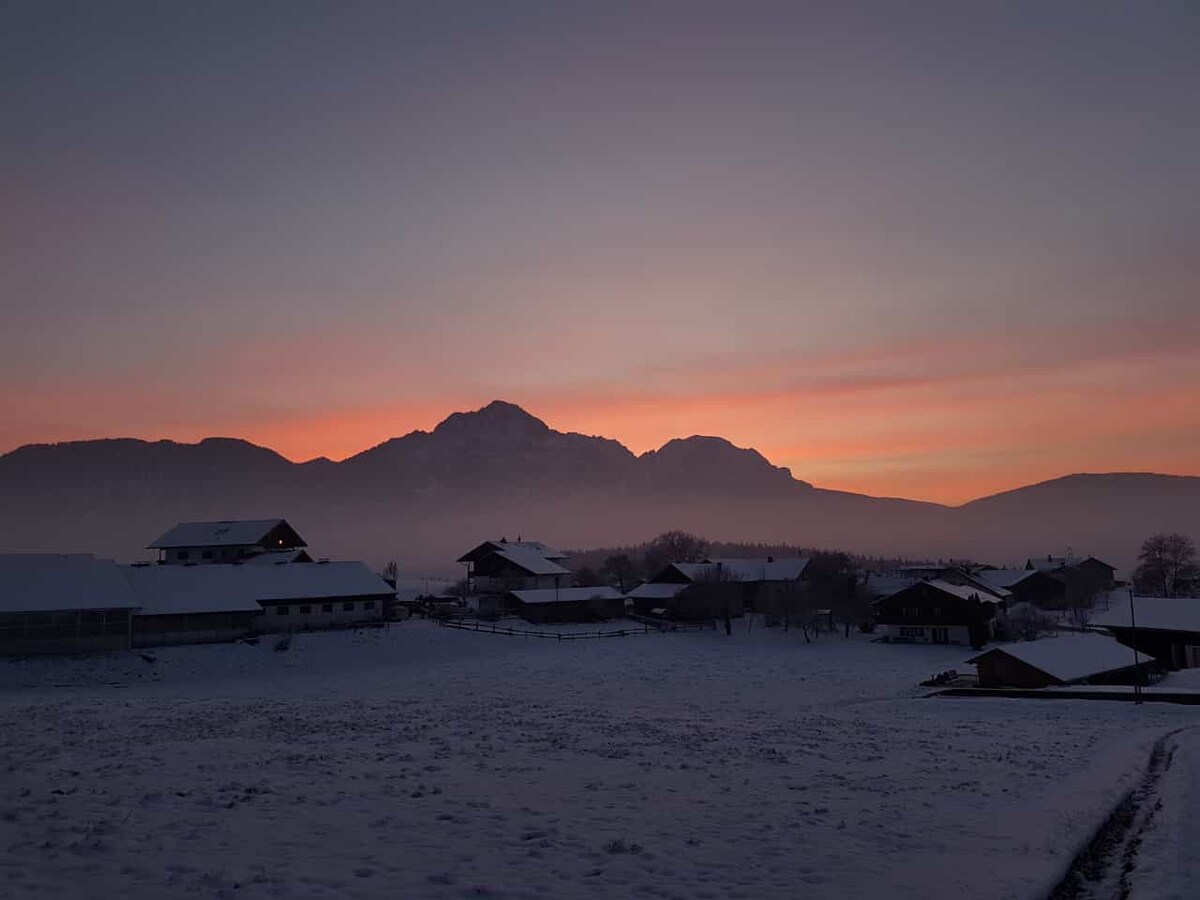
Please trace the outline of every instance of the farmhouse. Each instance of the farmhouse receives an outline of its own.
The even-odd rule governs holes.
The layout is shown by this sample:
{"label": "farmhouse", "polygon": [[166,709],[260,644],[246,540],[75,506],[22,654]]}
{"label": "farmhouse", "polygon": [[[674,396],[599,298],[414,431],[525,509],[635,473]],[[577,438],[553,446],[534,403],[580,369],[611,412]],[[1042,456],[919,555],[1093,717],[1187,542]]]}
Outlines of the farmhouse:
{"label": "farmhouse", "polygon": [[0,654],[11,655],[91,652],[124,649],[130,647],[133,612],[137,602],[114,561],[96,558],[90,554],[0,554]]}
{"label": "farmhouse", "polygon": [[1134,652],[1107,636],[1090,633],[1083,633],[1042,640],[1012,643],[996,647],[967,661],[977,667],[979,686],[984,687],[1036,688],[1074,684],[1133,684],[1138,667],[1145,667],[1151,662],[1149,658]]}
{"label": "farmhouse", "polygon": [[574,587],[558,589],[540,589],[511,591],[505,594],[503,604],[506,611],[511,612],[532,623],[601,621],[622,616],[625,610],[625,596],[615,589],[610,587]]}
{"label": "farmhouse", "polygon": [[308,555],[302,551],[308,545],[285,519],[233,520],[179,523],[150,544],[147,549],[159,550],[159,562],[167,564],[230,563],[245,560],[267,552],[300,551],[301,556],[291,561],[309,561]]}
{"label": "farmhouse", "polygon": [[1043,557],[1031,557],[1027,559],[1025,568],[1031,571],[1036,570],[1053,573],[1065,582],[1065,603],[1069,606],[1076,606],[1092,600],[1099,594],[1111,590],[1114,586],[1115,567],[1092,556],[1058,556],[1049,555]]}
{"label": "farmhouse", "polygon": [[955,644],[981,646],[993,637],[997,609],[1003,609],[1004,599],[981,588],[959,585],[939,579],[919,582],[874,602],[876,623],[885,627],[885,634],[892,642]]}
{"label": "farmhouse", "polygon": [[1150,656],[1166,668],[1175,669],[1200,667],[1200,600],[1189,598],[1134,597],[1131,615],[1129,594],[1125,591],[1114,591],[1109,596],[1110,609],[1098,617],[1094,624],[1105,629],[1120,643]]}
{"label": "farmhouse", "polygon": [[571,583],[571,572],[560,563],[567,557],[537,541],[487,541],[460,557],[457,561],[465,564],[469,592],[473,593],[502,595],[511,591],[569,587]]}
{"label": "farmhouse", "polygon": [[1012,603],[1027,603],[1042,610],[1060,610],[1067,607],[1067,579],[1057,572],[1044,569],[1014,569],[1005,568],[981,570],[975,577],[990,587],[1010,591],[1012,596]]}

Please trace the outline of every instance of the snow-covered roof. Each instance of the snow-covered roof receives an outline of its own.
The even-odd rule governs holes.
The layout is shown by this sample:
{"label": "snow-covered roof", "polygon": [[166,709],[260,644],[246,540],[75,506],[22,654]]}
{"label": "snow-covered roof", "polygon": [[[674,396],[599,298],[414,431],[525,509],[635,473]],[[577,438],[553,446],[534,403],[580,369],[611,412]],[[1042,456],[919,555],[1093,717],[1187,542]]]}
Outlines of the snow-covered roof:
{"label": "snow-covered roof", "polygon": [[8,613],[64,610],[133,608],[138,604],[114,561],[96,558],[90,554],[0,554],[0,611]]}
{"label": "snow-covered roof", "polygon": [[236,612],[259,612],[261,608],[254,596],[254,586],[263,583],[242,566],[222,565],[184,566],[166,565],[121,566],[124,577],[137,601],[139,615],[155,615]]}
{"label": "snow-covered roof", "polygon": [[550,547],[542,542],[521,540],[509,541],[503,539],[496,541],[486,541],[469,551],[458,559],[460,563],[477,561],[493,552],[510,549],[533,552],[544,558],[552,560],[559,560],[566,559],[567,555]]}
{"label": "snow-covered roof", "polygon": [[1017,569],[1006,568],[1002,569],[992,569],[982,570],[973,575],[976,579],[980,580],[991,586],[1007,589],[1036,574],[1040,570],[1034,569]]}
{"label": "snow-covered roof", "polygon": [[671,598],[688,588],[689,584],[673,583],[645,583],[631,590],[628,595],[632,599],[666,599]]}
{"label": "snow-covered roof", "polygon": [[[968,661],[973,664],[985,656],[995,653],[1005,654],[1021,661],[1063,682],[1070,682],[1135,665],[1134,651],[1118,643],[1112,637],[1091,633],[1083,633],[1027,642],[1011,643],[996,647]],[[1137,660],[1142,663],[1151,662],[1149,657],[1139,654]]]}
{"label": "snow-covered roof", "polygon": [[274,565],[208,564],[189,566],[124,566],[125,577],[145,615],[233,611],[257,609],[259,603],[347,597],[395,595],[393,589],[360,561]]}
{"label": "snow-covered roof", "polygon": [[800,579],[811,561],[807,558],[713,558],[705,560],[710,568],[720,565],[722,571],[734,580],[746,582],[779,581],[794,581]]}
{"label": "snow-covered roof", "polygon": [[1002,598],[976,587],[959,585],[938,579],[925,582],[931,586],[946,593],[968,600],[973,599],[988,603],[999,603],[1004,602]]}
{"label": "snow-covered roof", "polygon": [[[161,549],[218,546],[250,546],[260,543],[273,529],[282,524],[291,528],[283,518],[255,520],[227,520],[203,522],[185,522],[177,524],[149,545],[148,549]],[[294,546],[307,546],[300,539]]]}
{"label": "snow-covered roof", "polygon": [[[1200,598],[1167,598],[1134,596],[1133,624],[1139,629],[1152,629],[1200,632]],[[1124,590],[1116,590],[1108,593],[1109,609],[1093,618],[1093,624],[1102,627],[1131,628],[1129,592]]]}
{"label": "snow-covered roof", "polygon": [[559,602],[577,602],[593,600],[624,600],[624,595],[614,588],[605,586],[595,587],[576,587],[557,589],[536,589],[512,591],[508,593],[524,604],[541,604]]}
{"label": "snow-covered roof", "polygon": [[919,578],[907,575],[868,573],[863,586],[872,597],[883,598],[918,583]]}
{"label": "snow-covered roof", "polygon": [[511,544],[495,551],[496,555],[507,560],[532,575],[570,575],[569,570],[545,557],[533,550],[520,547]]}

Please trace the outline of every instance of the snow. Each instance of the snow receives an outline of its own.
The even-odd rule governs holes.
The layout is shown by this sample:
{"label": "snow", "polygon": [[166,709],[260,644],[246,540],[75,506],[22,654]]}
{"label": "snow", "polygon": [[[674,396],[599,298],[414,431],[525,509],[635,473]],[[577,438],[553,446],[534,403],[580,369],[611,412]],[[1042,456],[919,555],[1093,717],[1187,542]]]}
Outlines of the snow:
{"label": "snow", "polygon": [[131,608],[138,605],[114,560],[98,559],[89,553],[69,554],[0,554],[0,612],[8,613]]}
{"label": "snow", "polygon": [[690,586],[689,584],[662,583],[649,582],[638,586],[629,592],[628,596],[633,599],[666,599],[674,597]]}
{"label": "snow", "polygon": [[287,652],[241,644],[163,648],[149,662],[136,654],[0,662],[0,723],[6,772],[0,783],[0,896],[160,897],[667,898],[1044,897],[1112,804],[1136,781],[1149,747],[1163,733],[1194,721],[1193,709],[1162,704],[926,698],[918,680],[960,663],[961,649],[935,646],[890,646],[825,634],[814,642],[745,619],[729,638],[720,630],[557,642],[444,629],[416,620],[386,629],[298,635]]}
{"label": "snow", "polygon": [[711,566],[720,566],[722,572],[736,580],[746,582],[783,581],[795,581],[801,578],[811,561],[807,558],[776,558],[772,559],[760,558],[713,558],[705,560]]}
{"label": "snow", "polygon": [[974,576],[979,580],[993,587],[1008,589],[1031,576],[1037,574],[1037,570],[1017,569],[988,569],[980,571]]}
{"label": "snow", "polygon": [[[1200,600],[1193,598],[1167,598],[1134,596],[1133,601],[1134,605],[1133,618],[1137,628],[1200,632]],[[1095,618],[1094,624],[1099,627],[1130,628],[1131,624],[1129,593],[1123,590],[1109,592],[1108,599],[1109,610]]]}
{"label": "snow", "polygon": [[570,571],[547,558],[536,551],[514,546],[508,546],[496,551],[496,555],[505,559],[532,575],[569,575]]}
{"label": "snow", "polygon": [[[1086,633],[1069,635],[1033,641],[1007,643],[990,648],[986,653],[1005,653],[1063,682],[1067,682],[1135,666],[1134,651],[1105,635]],[[1148,664],[1152,658],[1137,653],[1137,663]],[[971,662],[981,657],[977,656]]]}
{"label": "snow", "polygon": [[995,604],[1004,602],[1000,596],[988,592],[990,589],[955,584],[939,579],[933,579],[925,582],[931,586],[943,592],[963,599]]}

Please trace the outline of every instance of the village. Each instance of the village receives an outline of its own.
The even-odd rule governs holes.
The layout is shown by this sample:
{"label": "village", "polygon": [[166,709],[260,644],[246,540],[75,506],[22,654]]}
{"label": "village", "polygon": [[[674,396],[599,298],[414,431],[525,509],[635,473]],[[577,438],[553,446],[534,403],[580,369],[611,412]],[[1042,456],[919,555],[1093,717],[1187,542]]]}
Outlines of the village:
{"label": "village", "polygon": [[[1200,602],[1186,597],[1137,596],[1108,563],[1089,555],[1034,556],[1012,569],[962,562],[900,564],[883,571],[858,571],[844,554],[733,557],[704,553],[705,544],[681,531],[661,536],[658,556],[646,578],[637,578],[627,557],[611,558],[602,578],[586,565],[573,572],[568,555],[536,540],[485,540],[456,559],[466,575],[461,580],[405,579],[394,562],[376,574],[364,562],[314,558],[302,536],[284,518],[179,523],[146,545],[157,559],[123,565],[88,554],[0,554],[0,654],[11,657],[116,653],[176,645],[257,641],[272,634],[282,650],[293,634],[390,626],[418,616],[451,628],[514,636],[545,636],[559,640],[710,628],[733,635],[734,623],[802,632],[804,643],[854,634],[880,645],[878,652],[904,652],[894,645],[926,644],[964,647],[963,666],[931,674],[926,686],[950,689],[1042,689],[1081,685],[1127,685],[1140,700],[1142,688],[1185,681],[1168,674],[1200,666]],[[1195,578],[1190,570],[1173,593],[1191,594]]]}

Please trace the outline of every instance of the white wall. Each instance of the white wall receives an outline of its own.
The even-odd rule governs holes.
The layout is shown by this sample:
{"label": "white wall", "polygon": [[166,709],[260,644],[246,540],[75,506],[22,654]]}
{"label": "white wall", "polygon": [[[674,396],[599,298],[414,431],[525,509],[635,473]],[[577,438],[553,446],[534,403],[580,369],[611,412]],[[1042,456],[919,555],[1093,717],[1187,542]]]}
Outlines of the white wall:
{"label": "white wall", "polygon": [[[367,600],[356,599],[352,600],[312,601],[295,601],[284,604],[264,604],[264,613],[258,624],[262,631],[271,632],[312,630],[380,621],[384,612],[382,599]],[[281,614],[280,609],[287,609],[287,614]],[[353,609],[344,609],[349,604]]]}

